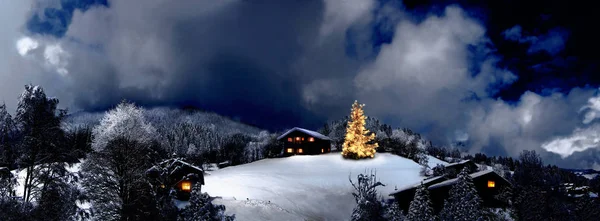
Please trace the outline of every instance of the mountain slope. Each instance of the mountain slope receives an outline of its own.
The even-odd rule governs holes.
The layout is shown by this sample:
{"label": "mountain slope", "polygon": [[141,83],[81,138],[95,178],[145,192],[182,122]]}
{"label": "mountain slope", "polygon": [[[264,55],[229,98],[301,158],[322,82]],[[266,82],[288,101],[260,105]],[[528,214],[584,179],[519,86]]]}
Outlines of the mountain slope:
{"label": "mountain slope", "polygon": [[[291,220],[347,220],[356,204],[351,194],[353,190],[348,178],[350,174],[353,182],[357,182],[355,177],[360,173],[365,173],[365,170],[376,170],[378,180],[387,186],[378,188],[378,192],[385,197],[395,189],[418,182],[423,178],[419,174],[421,166],[411,160],[387,153],[380,153],[373,159],[355,161],[343,159],[339,153],[311,156],[294,156],[285,158],[269,159],[262,160],[247,164],[212,171],[210,175],[206,175],[203,190],[212,196],[224,197],[216,202],[226,205],[228,214],[237,213],[238,220],[281,220],[282,212]],[[275,211],[271,209],[266,213],[264,207],[277,208]]]}

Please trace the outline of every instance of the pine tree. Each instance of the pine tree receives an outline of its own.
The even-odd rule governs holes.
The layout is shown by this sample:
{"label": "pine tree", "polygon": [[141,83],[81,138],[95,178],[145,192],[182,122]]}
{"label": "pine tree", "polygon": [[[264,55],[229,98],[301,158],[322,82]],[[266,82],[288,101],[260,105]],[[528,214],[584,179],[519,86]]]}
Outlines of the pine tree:
{"label": "pine tree", "polygon": [[358,180],[358,183],[354,184],[350,178],[349,179],[355,191],[353,195],[357,204],[352,213],[351,218],[352,221],[376,221],[385,220],[385,209],[382,203],[378,199],[376,187],[384,185],[376,180],[376,174],[372,172],[371,174],[360,174],[357,176]]}
{"label": "pine tree", "polygon": [[397,202],[394,202],[387,206],[385,217],[385,220],[390,221],[402,221],[406,220],[406,216],[404,214],[402,210]]}
{"label": "pine tree", "polygon": [[18,104],[16,112],[15,121],[22,136],[20,144],[20,155],[19,160],[26,173],[23,194],[25,202],[30,202],[31,199],[39,197],[40,189],[44,183],[40,178],[42,173],[58,167],[46,167],[48,163],[59,162],[64,162],[64,157],[69,151],[64,149],[64,131],[60,128],[60,123],[65,113],[57,108],[59,101],[54,98],[48,98],[42,88],[38,86],[26,85],[24,91],[21,95]]}
{"label": "pine tree", "polygon": [[470,221],[483,220],[483,216],[480,198],[476,190],[472,180],[468,173],[468,169],[464,168],[459,174],[456,182],[450,190],[448,199],[444,201],[444,206],[440,214],[440,220],[451,221]]}
{"label": "pine tree", "polygon": [[342,154],[345,158],[359,159],[366,158],[373,158],[375,154],[378,144],[376,143],[370,144],[375,138],[376,134],[372,133],[368,135],[370,132],[365,127],[367,117],[364,114],[363,108],[365,104],[359,104],[356,100],[352,106],[350,118],[346,130],[345,140],[343,145]]}
{"label": "pine tree", "polygon": [[201,193],[200,189],[200,185],[193,185],[189,204],[181,213],[179,220],[182,221],[200,221],[198,220],[207,221],[231,221],[235,220],[235,214],[230,216],[224,214],[226,209],[224,205],[216,205],[212,204],[212,200],[209,195],[205,193]]}
{"label": "pine tree", "polygon": [[411,221],[428,221],[435,220],[434,212],[430,202],[429,193],[426,186],[422,182],[420,186],[416,192],[413,200],[410,204],[407,217]]}
{"label": "pine tree", "polygon": [[8,112],[4,103],[0,107],[0,167],[5,166],[3,167],[14,168],[15,166],[17,155],[14,145],[16,129],[12,117]]}

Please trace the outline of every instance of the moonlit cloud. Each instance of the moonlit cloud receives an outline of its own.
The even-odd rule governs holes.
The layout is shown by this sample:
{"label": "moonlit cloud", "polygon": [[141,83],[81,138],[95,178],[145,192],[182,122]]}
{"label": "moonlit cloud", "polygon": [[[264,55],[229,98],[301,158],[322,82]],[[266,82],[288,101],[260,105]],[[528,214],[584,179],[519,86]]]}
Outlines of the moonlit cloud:
{"label": "moonlit cloud", "polygon": [[583,123],[582,127],[577,127],[568,135],[557,137],[549,141],[542,144],[542,148],[548,151],[559,154],[563,159],[577,152],[582,152],[589,149],[595,149],[600,147],[600,124],[592,122],[599,117],[598,114],[600,111],[600,95],[595,96],[591,97],[587,100],[587,104],[579,109],[578,113],[585,112],[582,122]]}
{"label": "moonlit cloud", "polygon": [[55,68],[57,73],[58,73],[63,76],[65,76],[68,74],[68,70],[66,68],[68,64],[68,60],[70,56],[67,52],[63,50],[61,46],[58,44],[54,44],[56,45],[47,45],[44,51],[44,57],[46,60],[47,64]]}
{"label": "moonlit cloud", "polygon": [[542,144],[543,148],[551,152],[559,154],[562,158],[566,158],[576,152],[581,152],[593,148],[598,148],[600,145],[600,133],[597,132],[600,131],[600,125],[594,125],[587,128],[576,128],[570,136],[558,138],[549,142]]}
{"label": "moonlit cloud", "polygon": [[27,55],[29,51],[36,49],[39,45],[37,41],[31,38],[27,37],[22,37],[24,38],[19,39],[16,44],[16,49],[17,47],[18,53],[22,56],[23,56]]}
{"label": "moonlit cloud", "polygon": [[588,104],[581,108],[580,111],[585,111],[584,119],[583,122],[584,124],[588,124],[595,120],[595,119],[600,118],[600,94],[599,96],[593,97],[588,100]]}

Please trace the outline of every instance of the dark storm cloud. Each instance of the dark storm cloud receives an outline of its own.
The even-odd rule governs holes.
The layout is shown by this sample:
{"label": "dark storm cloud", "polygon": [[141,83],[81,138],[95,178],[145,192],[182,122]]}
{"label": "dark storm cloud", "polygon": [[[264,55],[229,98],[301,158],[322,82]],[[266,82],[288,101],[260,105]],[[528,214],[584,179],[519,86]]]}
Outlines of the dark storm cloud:
{"label": "dark storm cloud", "polygon": [[[504,90],[530,78],[511,67],[492,40],[499,36],[476,16],[459,6],[438,6],[434,13],[414,13],[395,1],[291,1],[279,2],[228,0],[224,1],[186,1],[141,0],[137,1],[108,1],[108,7],[100,5],[72,11],[72,17],[63,35],[21,34],[25,19],[9,24],[15,29],[12,37],[7,39],[11,60],[20,65],[10,65],[0,58],[0,68],[13,67],[14,71],[1,83],[0,96],[14,99],[25,83],[41,84],[67,107],[86,110],[106,110],[124,98],[145,106],[194,106],[224,114],[264,127],[278,129],[291,126],[315,128],[328,120],[338,119],[349,113],[349,106],[355,99],[367,104],[365,112],[397,127],[407,127],[422,133],[437,144],[445,145],[458,141],[468,143],[470,150],[496,154],[516,155],[523,149],[541,150],[549,160],[556,153],[566,156],[595,149],[594,138],[587,133],[585,128],[593,128],[595,116],[587,123],[582,120],[595,111],[589,103],[597,88],[585,87],[561,91],[517,90],[516,98],[508,101],[501,98]],[[528,50],[556,53],[572,41],[560,32],[547,32],[535,34],[536,40],[527,40],[526,55]],[[554,66],[538,66],[547,69],[565,68],[578,61],[555,57],[565,62]],[[517,40],[532,37],[519,30],[506,35]],[[575,139],[584,135],[589,145],[579,146],[584,141]],[[502,31],[520,24],[516,21]]]}
{"label": "dark storm cloud", "polygon": [[265,126],[272,126],[264,122],[273,120],[280,121],[284,127],[296,124],[320,125],[323,120],[316,117],[300,105],[301,98],[299,85],[317,75],[310,73],[295,72],[291,67],[307,45],[311,45],[319,36],[319,28],[323,21],[324,5],[321,1],[277,3],[269,3],[238,1],[222,1],[208,2],[182,1],[175,3],[163,1],[110,1],[110,7],[97,7],[82,11],[75,11],[72,21],[60,45],[70,53],[68,67],[72,91],[79,91],[72,98],[72,105],[86,110],[107,108],[124,98],[145,106],[162,105],[195,106],[239,118],[244,121]]}
{"label": "dark storm cloud", "polygon": [[526,43],[530,44],[528,51],[528,53],[535,53],[541,51],[545,51],[551,55],[555,55],[564,49],[569,34],[568,31],[563,28],[554,28],[550,30],[546,33],[541,35],[536,36],[532,35],[527,35],[523,34],[521,26],[517,25],[503,32],[504,37],[509,40],[516,41],[520,43]]}

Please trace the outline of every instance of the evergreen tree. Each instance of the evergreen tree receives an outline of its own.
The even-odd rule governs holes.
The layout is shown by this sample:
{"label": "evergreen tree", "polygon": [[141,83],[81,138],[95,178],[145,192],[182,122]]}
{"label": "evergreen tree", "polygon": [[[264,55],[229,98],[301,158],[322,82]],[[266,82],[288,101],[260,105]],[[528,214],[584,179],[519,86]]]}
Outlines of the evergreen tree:
{"label": "evergreen tree", "polygon": [[407,218],[411,221],[428,221],[435,220],[434,212],[430,202],[429,193],[426,186],[422,182],[420,186],[416,191],[413,201],[411,201],[408,212]]}
{"label": "evergreen tree", "polygon": [[21,94],[16,112],[15,121],[22,136],[20,144],[20,165],[24,167],[25,173],[23,196],[25,202],[30,202],[32,198],[39,198],[39,190],[44,183],[40,178],[42,174],[59,167],[47,167],[48,163],[59,162],[64,162],[65,157],[69,151],[64,148],[64,132],[60,127],[60,122],[64,115],[64,111],[57,111],[58,100],[53,98],[47,98],[42,88],[38,86],[26,85],[23,93]]}
{"label": "evergreen tree", "polygon": [[387,206],[385,217],[385,220],[390,221],[402,221],[406,220],[406,218],[402,210],[397,202],[392,202],[391,204]]}
{"label": "evergreen tree", "polygon": [[[20,205],[17,201],[12,198],[14,195],[14,189],[13,189],[16,184],[17,180],[13,175],[8,168],[4,167],[0,167],[0,219],[3,219],[3,217],[8,217],[10,212],[10,204],[18,204]],[[6,209],[6,211],[2,210]]]}
{"label": "evergreen tree", "polygon": [[16,129],[12,117],[8,112],[4,103],[0,107],[0,167],[4,167],[13,168],[16,166],[16,162],[17,154],[14,145]]}
{"label": "evergreen tree", "polygon": [[600,203],[596,202],[597,200],[592,199],[589,195],[590,194],[584,194],[584,196],[583,196],[577,200],[576,205],[575,213],[577,214],[578,220],[584,221],[588,221],[597,220],[600,216]]}
{"label": "evergreen tree", "polygon": [[514,174],[511,178],[513,182],[513,200],[512,209],[514,218],[521,220],[546,220],[550,218],[551,211],[549,211],[549,199],[546,193],[553,191],[545,186],[544,169],[541,157],[534,151],[524,150],[520,155]]}
{"label": "evergreen tree", "polygon": [[74,220],[78,218],[88,218],[89,214],[85,211],[77,207],[76,201],[83,199],[82,193],[76,186],[77,177],[73,174],[65,169],[62,163],[51,163],[50,167],[56,167],[50,170],[45,170],[40,178],[43,184],[43,186],[40,191],[40,196],[33,211],[33,216],[38,220],[58,221],[67,220]]}
{"label": "evergreen tree", "polygon": [[444,201],[444,206],[440,214],[440,220],[451,221],[466,221],[483,220],[481,201],[471,178],[468,173],[468,169],[465,167],[459,174],[456,182],[450,190],[448,199]]}
{"label": "evergreen tree", "polygon": [[345,139],[343,146],[342,155],[346,158],[358,159],[365,158],[373,158],[375,154],[378,143],[370,144],[375,138],[376,134],[372,133],[369,135],[370,132],[365,127],[367,117],[364,114],[363,108],[365,104],[359,104],[356,100],[352,106],[351,113],[346,132]]}
{"label": "evergreen tree", "polygon": [[201,193],[200,189],[200,185],[193,185],[189,204],[181,213],[179,219],[181,221],[231,221],[235,220],[235,214],[230,216],[224,214],[226,209],[224,205],[216,205],[212,204],[212,200],[209,195],[205,193]]}
{"label": "evergreen tree", "polygon": [[372,173],[367,175],[363,174],[359,174],[357,177],[358,181],[355,185],[349,177],[349,180],[355,190],[353,195],[357,204],[352,213],[351,218],[352,221],[376,221],[385,220],[385,209],[381,201],[378,200],[378,197],[376,187],[384,185],[376,180],[376,174]]}

